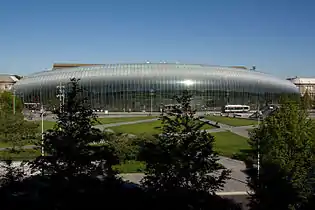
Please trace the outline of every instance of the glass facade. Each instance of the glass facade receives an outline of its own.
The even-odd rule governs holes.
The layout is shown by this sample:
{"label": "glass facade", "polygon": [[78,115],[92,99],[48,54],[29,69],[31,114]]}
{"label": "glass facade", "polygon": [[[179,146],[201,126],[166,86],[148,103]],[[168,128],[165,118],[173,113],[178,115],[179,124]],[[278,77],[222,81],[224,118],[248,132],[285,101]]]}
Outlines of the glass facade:
{"label": "glass facade", "polygon": [[93,108],[97,110],[107,110],[117,112],[125,112],[129,111],[133,112],[146,111],[159,111],[162,104],[168,105],[176,103],[173,97],[181,94],[183,90],[187,90],[193,95],[192,106],[198,110],[209,110],[220,109],[222,105],[231,104],[240,104],[254,106],[258,103],[263,104],[267,102],[273,103],[277,103],[282,94],[299,94],[297,87],[289,81],[280,79],[260,72],[234,68],[197,65],[173,64],[155,64],[148,63],[144,64],[119,64],[92,66],[53,70],[34,74],[24,78],[15,84],[14,88],[23,101],[27,103],[42,103],[45,105],[53,103],[59,100],[56,96],[59,94],[57,86],[67,86],[71,78],[75,78],[80,79],[80,84],[86,91],[90,102]]}

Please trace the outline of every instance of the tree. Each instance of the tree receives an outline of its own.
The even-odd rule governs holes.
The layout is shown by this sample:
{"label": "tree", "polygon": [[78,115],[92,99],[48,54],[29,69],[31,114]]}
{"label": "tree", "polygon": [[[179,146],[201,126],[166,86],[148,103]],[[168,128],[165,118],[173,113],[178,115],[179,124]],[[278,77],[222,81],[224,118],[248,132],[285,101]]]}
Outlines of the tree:
{"label": "tree", "polygon": [[[32,142],[37,139],[38,128],[38,124],[34,122],[25,121],[22,113],[23,105],[21,101],[17,96],[15,99],[11,92],[2,92],[0,95],[0,142],[6,143],[14,148],[14,149]],[[15,104],[15,114],[13,111],[13,104]],[[15,103],[12,101],[15,100]]]}
{"label": "tree", "polygon": [[153,189],[158,192],[174,192],[180,190],[215,193],[218,189],[222,188],[229,174],[229,170],[224,170],[217,176],[210,174],[224,168],[218,162],[218,156],[214,149],[214,137],[205,131],[199,130],[205,123],[200,120],[195,114],[190,105],[191,97],[188,93],[188,91],[184,91],[183,95],[176,98],[178,105],[175,105],[170,112],[161,114],[162,134],[156,135],[154,141],[145,144],[141,153],[141,157],[146,163],[146,176],[143,181],[144,186],[150,189]]}
{"label": "tree", "polygon": [[0,93],[0,110],[7,112],[9,112],[13,113],[13,109],[15,108],[16,113],[21,113],[23,108],[23,104],[19,97],[14,96],[11,92],[5,91],[1,92]]}
{"label": "tree", "polygon": [[260,153],[260,166],[259,175],[257,170],[251,170],[249,186],[253,189],[253,193],[251,196],[251,209],[303,209],[310,200],[314,192],[314,179],[315,143],[315,127],[313,122],[308,117],[304,104],[294,101],[286,101],[281,103],[280,108],[275,113],[264,120],[259,126],[251,132],[249,143],[251,147],[251,153],[252,159],[257,161],[257,154]]}
{"label": "tree", "polygon": [[[73,79],[66,88],[66,95],[65,106],[60,109],[56,109],[57,121],[56,126],[52,129],[47,131],[44,136],[44,140],[45,156],[40,156],[25,166],[31,166],[34,172],[42,171],[43,173],[29,174],[20,178],[19,170],[14,169],[9,166],[4,178],[0,179],[0,197],[2,198],[1,207],[5,209],[86,209],[97,209],[104,204],[104,198],[108,199],[106,208],[115,205],[125,207],[132,202],[127,200],[134,195],[135,190],[124,189],[122,183],[121,179],[115,177],[116,173],[112,168],[113,165],[118,163],[118,158],[114,155],[111,147],[108,142],[110,139],[104,136],[101,131],[92,127],[97,119],[88,103],[84,97],[84,91],[79,85],[79,80]],[[118,198],[128,201],[116,204]],[[131,190],[131,194],[126,195]]]}
{"label": "tree", "polygon": [[303,106],[304,104],[304,108],[307,109],[307,110],[312,108],[312,104],[313,102],[308,90],[307,89],[301,99],[302,103]]}
{"label": "tree", "polygon": [[[162,193],[165,199],[157,199],[156,194],[150,192],[141,187],[131,186],[114,177],[115,173],[112,169],[112,165],[118,163],[117,158],[111,150],[113,145],[119,145],[118,153],[122,154],[130,144],[121,139],[113,139],[108,135],[104,136],[100,131],[91,127],[96,119],[90,107],[84,98],[82,90],[79,86],[78,80],[73,79],[67,88],[65,106],[55,111],[58,118],[56,128],[46,131],[44,141],[45,155],[31,162],[31,166],[36,170],[40,169],[45,173],[32,175],[26,177],[17,170],[10,168],[4,179],[0,180],[1,208],[13,210],[28,209],[57,209],[61,210],[76,209],[98,209],[102,206],[107,209],[207,209],[217,207],[213,209],[240,209],[230,207],[234,205],[231,201],[214,196],[200,190],[196,193],[179,192],[178,196],[170,196],[169,192]],[[177,121],[169,117],[170,122],[179,122],[181,125],[173,125],[176,132],[184,137],[185,143],[179,138],[174,135],[172,140],[181,142],[177,149],[173,149],[170,143],[155,144],[161,146],[165,145],[172,152],[177,152],[175,156],[170,155],[165,157],[161,154],[155,156],[167,165],[167,158],[180,158],[180,165],[174,161],[172,165],[177,167],[177,171],[173,170],[172,179],[176,178],[175,173],[179,172],[180,183],[188,183],[182,178],[189,178],[194,189],[202,185],[205,180],[207,186],[220,185],[225,177],[226,173],[218,178],[211,176],[205,177],[205,173],[211,172],[221,167],[216,162],[217,157],[212,148],[213,138],[204,132],[193,130],[200,128],[199,121],[195,121],[192,114],[183,112],[182,117],[174,116]],[[207,202],[208,208],[193,208],[187,205],[183,205],[182,199],[187,200],[196,206],[195,202],[200,206]],[[165,126],[165,135],[172,126],[169,124]],[[180,150],[184,152],[185,156],[180,154]],[[132,157],[121,156],[122,159]],[[162,179],[168,182],[173,180]],[[194,162],[189,163],[188,158]],[[210,189],[220,188],[217,186]],[[167,119],[165,116],[165,124]]]}
{"label": "tree", "polygon": [[114,176],[115,172],[112,168],[113,165],[118,163],[118,159],[113,153],[110,148],[106,143],[108,139],[104,139],[104,136],[99,129],[93,128],[96,118],[87,100],[84,96],[84,90],[79,85],[79,80],[72,78],[67,90],[65,104],[61,111],[57,108],[54,112],[57,116],[56,126],[52,129],[47,131],[44,136],[44,147],[46,155],[39,157],[32,163],[33,168],[42,170],[65,178],[69,178],[84,175],[92,175],[99,170],[103,171],[99,175],[110,176]]}

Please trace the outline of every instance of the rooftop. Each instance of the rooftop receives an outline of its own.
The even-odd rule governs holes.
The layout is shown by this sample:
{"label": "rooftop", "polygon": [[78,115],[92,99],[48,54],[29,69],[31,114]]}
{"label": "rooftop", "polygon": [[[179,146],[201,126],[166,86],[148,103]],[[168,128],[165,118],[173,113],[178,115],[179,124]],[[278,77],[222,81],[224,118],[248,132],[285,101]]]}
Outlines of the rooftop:
{"label": "rooftop", "polygon": [[292,78],[290,78],[286,79],[297,85],[310,84],[314,85],[315,83],[315,78],[313,77],[314,78],[310,77],[296,77]]}
{"label": "rooftop", "polygon": [[[141,63],[128,63],[110,64],[93,64],[67,63],[54,63],[52,69],[53,70],[61,69],[78,67],[91,66],[97,66],[114,65],[136,65]],[[212,65],[194,64],[184,64],[176,62],[177,63],[170,63],[164,62],[156,63],[152,63],[148,61],[140,64],[158,64],[165,65],[169,64],[184,65],[195,65],[206,66],[221,67],[232,68],[248,70],[248,68],[244,66],[222,66]]]}
{"label": "rooftop", "polygon": [[7,74],[0,74],[0,82],[3,83],[14,83],[18,81],[19,80],[16,76]]}
{"label": "rooftop", "polygon": [[78,67],[87,66],[104,65],[102,64],[87,64],[71,63],[54,63],[52,69],[52,70],[59,69]]}

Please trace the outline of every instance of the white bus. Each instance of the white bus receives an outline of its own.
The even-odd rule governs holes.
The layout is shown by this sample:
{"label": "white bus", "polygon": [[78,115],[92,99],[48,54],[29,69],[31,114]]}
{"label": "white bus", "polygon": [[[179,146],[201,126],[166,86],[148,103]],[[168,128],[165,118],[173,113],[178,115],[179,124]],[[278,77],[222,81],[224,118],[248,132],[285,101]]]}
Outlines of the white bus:
{"label": "white bus", "polygon": [[226,105],[222,107],[222,112],[225,113],[246,113],[250,111],[250,106],[246,105]]}

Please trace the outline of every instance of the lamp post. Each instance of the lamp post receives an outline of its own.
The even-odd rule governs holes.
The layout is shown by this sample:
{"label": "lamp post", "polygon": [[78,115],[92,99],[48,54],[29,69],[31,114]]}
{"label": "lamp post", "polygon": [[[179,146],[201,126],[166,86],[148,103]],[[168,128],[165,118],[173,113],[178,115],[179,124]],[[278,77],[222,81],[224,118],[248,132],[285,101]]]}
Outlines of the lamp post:
{"label": "lamp post", "polygon": [[150,114],[152,117],[153,107],[153,99],[154,91],[152,88],[150,91]]}
{"label": "lamp post", "polygon": [[13,89],[13,100],[12,98],[13,102],[12,100],[13,109],[13,113],[15,116],[16,110],[16,92],[14,88]]}
{"label": "lamp post", "polygon": [[41,155],[44,156],[44,109],[42,104],[41,107],[41,112],[40,110],[41,116],[41,133],[42,131],[41,140]]}
{"label": "lamp post", "polygon": [[226,94],[227,100],[227,104],[225,105],[229,105],[229,92],[231,91],[227,90]]}
{"label": "lamp post", "polygon": [[64,107],[65,92],[64,90],[65,86],[63,86],[61,82],[60,83],[57,87],[58,91],[57,98],[59,98],[60,113],[62,112],[62,108]]}
{"label": "lamp post", "polygon": [[[258,137],[257,142],[257,177],[259,181],[260,175],[260,141]],[[259,126],[260,122],[260,108],[259,93],[257,95],[257,126]],[[255,71],[256,70],[256,66],[254,64],[251,70]],[[260,81],[257,82],[260,83]]]}
{"label": "lamp post", "polygon": [[[260,140],[258,137],[257,142],[257,177],[259,181],[260,175]],[[257,96],[257,126],[259,126],[260,122],[260,108],[259,97],[259,93]]]}

